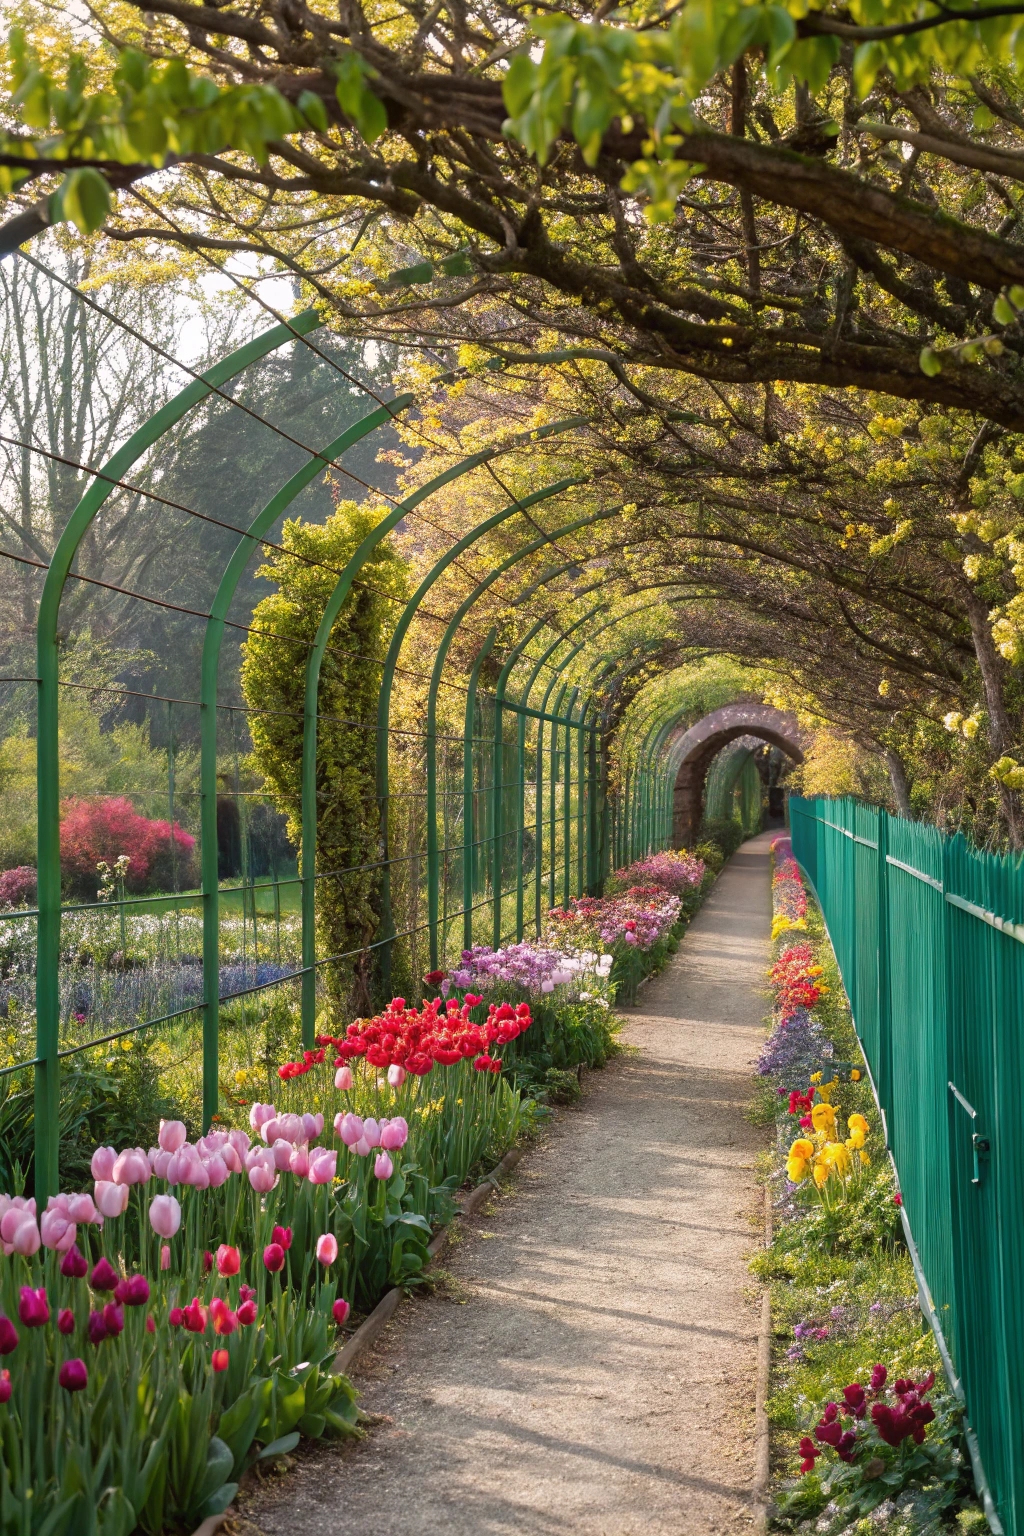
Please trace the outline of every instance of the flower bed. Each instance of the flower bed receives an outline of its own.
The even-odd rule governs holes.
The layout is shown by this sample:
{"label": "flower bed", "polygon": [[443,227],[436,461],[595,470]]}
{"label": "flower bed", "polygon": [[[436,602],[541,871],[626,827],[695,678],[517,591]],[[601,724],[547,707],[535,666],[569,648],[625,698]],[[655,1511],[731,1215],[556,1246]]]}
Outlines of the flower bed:
{"label": "flower bed", "polygon": [[[773,844],[776,954],[769,975],[773,996],[772,1028],[758,1063],[757,1117],[777,1130],[767,1169],[774,1217],[772,1245],[751,1266],[771,1286],[775,1349],[767,1410],[772,1430],[774,1503],[769,1514],[771,1529],[849,1536],[882,1530],[901,1536],[984,1529],[984,1519],[972,1496],[961,1439],[959,1409],[943,1378],[933,1334],[923,1327],[915,1280],[899,1222],[900,1196],[884,1151],[882,1131],[830,944],[784,838]],[[794,928],[807,937],[791,943]]]}

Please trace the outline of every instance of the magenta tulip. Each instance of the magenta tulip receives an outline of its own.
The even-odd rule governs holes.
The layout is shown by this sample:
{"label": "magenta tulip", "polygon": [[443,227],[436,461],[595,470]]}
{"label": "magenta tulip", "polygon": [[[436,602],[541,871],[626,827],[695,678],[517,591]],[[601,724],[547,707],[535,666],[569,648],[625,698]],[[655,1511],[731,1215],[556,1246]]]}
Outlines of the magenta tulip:
{"label": "magenta tulip", "polygon": [[79,1358],[72,1358],[62,1363],[59,1370],[58,1377],[59,1385],[69,1392],[75,1392],[84,1390],[88,1383],[88,1372],[84,1361]]}
{"label": "magenta tulip", "polygon": [[353,1076],[350,1066],[344,1065],[337,1069],[335,1076],[335,1086],[338,1091],[346,1091],[351,1090],[353,1083]]}
{"label": "magenta tulip", "polygon": [[256,1305],[253,1300],[249,1299],[240,1303],[236,1313],[239,1324],[243,1326],[249,1326],[255,1323],[258,1314]]}
{"label": "magenta tulip", "polygon": [[101,1257],[93,1268],[90,1278],[91,1289],[102,1292],[115,1290],[119,1277],[105,1257]]}
{"label": "magenta tulip", "polygon": [[173,1237],[180,1229],[182,1218],[181,1206],[177,1199],[170,1195],[156,1195],[151,1202],[149,1210],[149,1220],[152,1228],[159,1237],[166,1239]]}
{"label": "magenta tulip", "polygon": [[176,1120],[161,1120],[158,1136],[159,1148],[167,1153],[174,1153],[182,1146],[187,1139],[187,1130],[183,1122]]}
{"label": "magenta tulip", "polygon": [[60,1271],[66,1278],[83,1278],[88,1270],[88,1262],[75,1244],[71,1246],[63,1258],[60,1265]]}
{"label": "magenta tulip", "polygon": [[0,1313],[0,1355],[7,1355],[13,1352],[19,1341],[19,1336],[12,1322],[5,1316]]}
{"label": "magenta tulip", "polygon": [[319,1262],[325,1266],[329,1266],[335,1262],[338,1256],[338,1242],[333,1233],[325,1233],[319,1237],[316,1246],[316,1256]]}
{"label": "magenta tulip", "polygon": [[115,1303],[105,1303],[102,1314],[104,1326],[108,1337],[115,1337],[123,1331],[124,1323],[123,1307]]}
{"label": "magenta tulip", "polygon": [[50,1321],[50,1310],[45,1287],[34,1288],[24,1285],[20,1290],[19,1307],[19,1316],[23,1325],[30,1328],[41,1327]]}
{"label": "magenta tulip", "polygon": [[340,1298],[333,1303],[332,1314],[335,1321],[338,1326],[343,1326],[348,1317],[350,1312],[350,1306],[349,1302]]}
{"label": "magenta tulip", "polygon": [[5,1369],[0,1372],[0,1404],[4,1404],[9,1401],[12,1390],[12,1384],[9,1370]]}
{"label": "magenta tulip", "polygon": [[60,1333],[64,1335],[69,1335],[74,1331],[75,1325],[75,1318],[73,1310],[69,1308],[62,1308],[58,1314],[57,1326]]}
{"label": "magenta tulip", "polygon": [[114,1295],[117,1302],[129,1306],[139,1306],[144,1305],[148,1302],[150,1295],[150,1287],[147,1279],[142,1273],[121,1279],[115,1288]]}
{"label": "magenta tulip", "polygon": [[93,1179],[100,1181],[110,1181],[113,1175],[113,1171],[118,1155],[113,1147],[98,1147],[93,1154],[90,1167]]}
{"label": "magenta tulip", "polygon": [[391,1159],[387,1152],[381,1152],[375,1160],[374,1171],[375,1177],[379,1180],[385,1180],[391,1177],[393,1170],[393,1164]]}
{"label": "magenta tulip", "polygon": [[107,1337],[107,1333],[102,1310],[90,1311],[87,1321],[87,1333],[90,1343],[97,1347]]}
{"label": "magenta tulip", "polygon": [[263,1261],[267,1270],[272,1273],[278,1273],[284,1268],[285,1260],[285,1252],[279,1243],[273,1242],[265,1247],[263,1254]]}

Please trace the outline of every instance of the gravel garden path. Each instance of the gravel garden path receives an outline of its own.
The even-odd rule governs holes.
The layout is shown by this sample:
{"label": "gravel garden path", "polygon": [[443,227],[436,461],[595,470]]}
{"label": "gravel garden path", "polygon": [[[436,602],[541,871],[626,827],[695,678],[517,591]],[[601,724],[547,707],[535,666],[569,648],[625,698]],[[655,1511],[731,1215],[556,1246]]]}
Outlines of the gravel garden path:
{"label": "gravel garden path", "polygon": [[297,1457],[292,1471],[249,1496],[238,1529],[267,1536],[564,1536],[717,1536],[752,1529],[757,1308],[744,1260],[757,1239],[759,1214],[753,1166],[764,1139],[742,1117],[766,1004],[761,988],[770,927],[769,834],[761,834],[733,856],[665,972],[645,986],[625,1028],[629,1051],[588,1080],[581,1105],[560,1112],[511,1177],[511,1185],[441,1259],[446,1272],[435,1294],[405,1303],[355,1375],[363,1407],[379,1419],[364,1441],[351,1448],[314,1447]]}

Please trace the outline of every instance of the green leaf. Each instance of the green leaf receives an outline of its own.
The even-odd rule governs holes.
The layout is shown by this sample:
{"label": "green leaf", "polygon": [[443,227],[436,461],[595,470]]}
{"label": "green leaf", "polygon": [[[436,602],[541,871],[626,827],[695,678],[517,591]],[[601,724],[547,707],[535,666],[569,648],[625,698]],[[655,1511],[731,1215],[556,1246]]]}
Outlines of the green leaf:
{"label": "green leaf", "polygon": [[199,1512],[200,1518],[204,1520],[210,1517],[224,1513],[230,1505],[238,1491],[238,1484],[234,1482],[226,1482],[205,1500]]}
{"label": "green leaf", "polygon": [[88,235],[101,228],[111,210],[111,195],[107,182],[100,172],[90,167],[80,167],[68,172],[50,201],[50,215],[54,222],[71,221],[81,233]]}
{"label": "green leaf", "polygon": [[301,93],[297,102],[297,107],[299,111],[316,130],[322,133],[327,132],[329,125],[326,109],[322,98],[313,92],[308,90]]}
{"label": "green leaf", "polygon": [[995,322],[1004,326],[1012,324],[1016,318],[1016,312],[1006,295],[1000,293],[993,306],[992,316]]}
{"label": "green leaf", "polygon": [[920,350],[919,363],[922,372],[929,377],[934,377],[942,371],[942,361],[932,347],[926,346]]}
{"label": "green leaf", "polygon": [[450,276],[460,276],[469,275],[474,272],[474,266],[468,254],[464,252],[456,252],[442,260],[438,265],[441,271]]}
{"label": "green leaf", "polygon": [[301,1437],[298,1431],[293,1431],[280,1437],[261,1449],[257,1458],[259,1461],[290,1453],[298,1444]]}
{"label": "green leaf", "polygon": [[234,1495],[237,1484],[226,1483],[233,1469],[234,1457],[230,1448],[220,1437],[214,1436],[208,1446],[204,1471],[196,1497],[197,1503],[203,1504],[222,1490],[222,1485],[231,1487],[232,1491],[227,1500],[219,1509],[210,1509],[206,1513],[220,1513]]}
{"label": "green leaf", "polygon": [[511,117],[517,117],[524,113],[532,100],[538,75],[538,68],[527,52],[513,56],[502,83],[502,88],[504,103]]}

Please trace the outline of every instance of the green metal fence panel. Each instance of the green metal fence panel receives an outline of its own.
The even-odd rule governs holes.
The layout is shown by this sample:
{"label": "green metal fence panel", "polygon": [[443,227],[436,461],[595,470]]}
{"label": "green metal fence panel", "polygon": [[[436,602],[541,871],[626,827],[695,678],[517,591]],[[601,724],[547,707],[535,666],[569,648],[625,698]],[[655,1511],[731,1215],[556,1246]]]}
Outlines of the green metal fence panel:
{"label": "green metal fence panel", "polygon": [[854,802],[790,797],[793,850],[817,893],[837,956],[883,1118],[903,1198],[904,1227],[918,1271],[923,1307],[936,1333],[953,1388],[965,1405],[968,1441],[992,1530],[1024,1536],[1024,1423],[1014,1404],[1024,1374],[1024,1338],[1019,1315],[1024,1283],[1024,1244],[1020,1211],[1024,1180],[1024,1154],[1019,1133],[1019,1101],[1024,1059],[1024,868],[1020,861],[976,851],[963,840]]}

